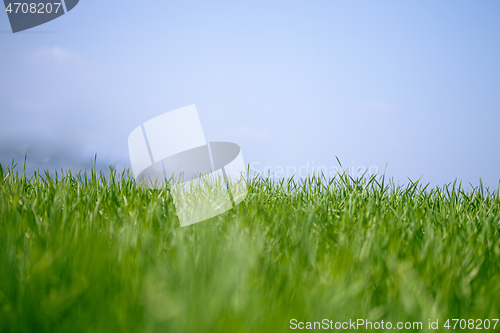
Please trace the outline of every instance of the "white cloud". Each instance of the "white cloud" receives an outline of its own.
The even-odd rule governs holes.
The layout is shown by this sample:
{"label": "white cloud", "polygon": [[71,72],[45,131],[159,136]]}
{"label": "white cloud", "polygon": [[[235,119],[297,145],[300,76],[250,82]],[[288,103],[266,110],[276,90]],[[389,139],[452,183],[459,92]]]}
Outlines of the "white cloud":
{"label": "white cloud", "polygon": [[109,141],[108,136],[103,134],[94,132],[79,130],[78,132],[77,130],[75,137],[79,140],[84,143],[91,144],[99,145],[102,144],[107,144]]}
{"label": "white cloud", "polygon": [[36,111],[40,110],[42,105],[38,102],[36,102],[25,100],[16,100],[14,101],[13,102],[12,107],[19,110],[32,111]]}
{"label": "white cloud", "polygon": [[239,129],[235,129],[227,132],[228,137],[229,136],[233,139],[238,139],[254,141],[264,141],[269,140],[271,136],[268,132],[257,129],[246,127],[240,127]]}
{"label": "white cloud", "polygon": [[25,154],[27,154],[27,170],[45,169],[54,170],[67,169],[78,170],[88,168],[92,165],[92,161],[97,153],[98,157],[97,165],[99,169],[107,170],[109,165],[119,165],[120,171],[127,165],[128,160],[118,156],[115,152],[116,148],[111,145],[107,136],[98,133],[81,131],[74,133],[69,133],[65,134],[47,130],[35,129],[31,131],[24,129],[21,131],[13,131],[9,133],[0,133],[0,165],[5,167],[13,161],[23,168]]}
{"label": "white cloud", "polygon": [[82,64],[86,61],[81,56],[70,50],[61,46],[53,46],[49,47],[42,47],[37,49],[33,52],[27,56],[27,61],[33,64],[41,65],[75,65]]}
{"label": "white cloud", "polygon": [[67,48],[60,46],[44,46],[46,47],[41,47],[26,55],[26,59],[27,63],[38,67],[47,69],[59,75],[71,76],[79,78],[92,78],[96,76],[96,72],[85,58],[77,53]]}
{"label": "white cloud", "polygon": [[354,106],[354,110],[360,112],[375,115],[394,115],[399,113],[399,106],[395,104],[379,100],[369,100]]}

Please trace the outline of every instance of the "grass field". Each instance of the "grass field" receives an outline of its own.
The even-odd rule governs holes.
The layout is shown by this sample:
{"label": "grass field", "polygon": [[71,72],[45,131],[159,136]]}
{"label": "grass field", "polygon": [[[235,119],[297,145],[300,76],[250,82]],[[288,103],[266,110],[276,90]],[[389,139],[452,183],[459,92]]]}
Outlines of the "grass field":
{"label": "grass field", "polygon": [[415,183],[400,187],[381,176],[354,180],[344,173],[330,180],[312,178],[299,182],[257,177],[249,180],[249,193],[246,200],[230,211],[204,222],[181,229],[168,190],[140,189],[129,174],[104,176],[93,173],[52,177],[44,174],[28,178],[3,167],[0,176],[0,332],[292,332],[290,321],[311,322],[327,319],[338,322],[361,319],[373,322],[422,322],[425,331],[430,320],[439,320],[439,331],[454,332],[443,327],[447,319],[490,319],[490,332],[500,330],[493,320],[500,318],[500,202],[498,190],[477,188],[465,192],[457,183],[434,189]]}

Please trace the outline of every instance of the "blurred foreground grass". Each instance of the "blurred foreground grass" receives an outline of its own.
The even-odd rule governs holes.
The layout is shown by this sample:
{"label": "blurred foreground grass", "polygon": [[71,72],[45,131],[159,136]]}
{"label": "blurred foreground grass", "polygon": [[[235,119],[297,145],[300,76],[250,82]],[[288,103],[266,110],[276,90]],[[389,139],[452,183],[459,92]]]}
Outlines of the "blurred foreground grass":
{"label": "blurred foreground grass", "polygon": [[430,189],[417,183],[402,187],[387,181],[383,176],[356,180],[345,174],[330,180],[310,178],[303,182],[279,181],[258,177],[249,180],[249,193],[246,200],[230,211],[204,222],[181,229],[168,190],[140,189],[129,174],[104,176],[93,173],[52,177],[36,175],[30,178],[4,168],[0,173],[0,332],[290,332],[290,320],[319,321],[325,318],[337,321],[362,318],[374,321],[421,321],[426,329],[429,320],[453,318],[500,318],[500,193],[479,187],[466,192],[456,184]]}

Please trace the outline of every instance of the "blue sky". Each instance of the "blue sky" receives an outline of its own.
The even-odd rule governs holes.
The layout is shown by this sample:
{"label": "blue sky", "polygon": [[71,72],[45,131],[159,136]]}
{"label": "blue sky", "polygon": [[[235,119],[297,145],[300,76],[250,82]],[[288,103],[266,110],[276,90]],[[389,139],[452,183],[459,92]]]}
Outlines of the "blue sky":
{"label": "blue sky", "polygon": [[477,185],[481,177],[484,184],[496,189],[500,178],[500,1],[275,1],[229,2],[113,1],[99,2],[83,0],[71,12],[51,22],[24,32],[11,34],[6,12],[0,17],[0,163],[19,161],[27,151],[30,168],[79,168],[90,166],[90,159],[97,153],[100,167],[113,164],[120,168],[129,167],[127,135],[141,123],[165,112],[195,103],[208,141],[228,141],[240,144],[245,161],[261,172],[268,165],[275,172],[279,167],[334,166],[338,157],[345,167],[375,167],[402,182],[409,178],[440,185],[457,179]]}

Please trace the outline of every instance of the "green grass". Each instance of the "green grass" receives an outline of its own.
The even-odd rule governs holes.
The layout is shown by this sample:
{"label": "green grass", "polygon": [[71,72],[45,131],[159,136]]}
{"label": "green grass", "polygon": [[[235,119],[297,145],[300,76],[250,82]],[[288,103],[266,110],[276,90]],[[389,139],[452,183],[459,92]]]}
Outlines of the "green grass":
{"label": "green grass", "polygon": [[281,181],[258,177],[249,180],[249,193],[246,200],[230,211],[204,222],[181,228],[168,190],[139,189],[130,174],[104,176],[93,173],[52,177],[37,174],[30,178],[4,168],[0,173],[0,332],[290,332],[290,320],[306,321],[364,319],[388,322],[421,321],[426,329],[429,319],[439,319],[440,329],[446,319],[491,319],[500,318],[500,193],[479,187],[465,192],[458,184],[432,189],[415,182],[400,187],[381,176],[354,180],[344,173],[331,180],[309,178],[305,182]]}

